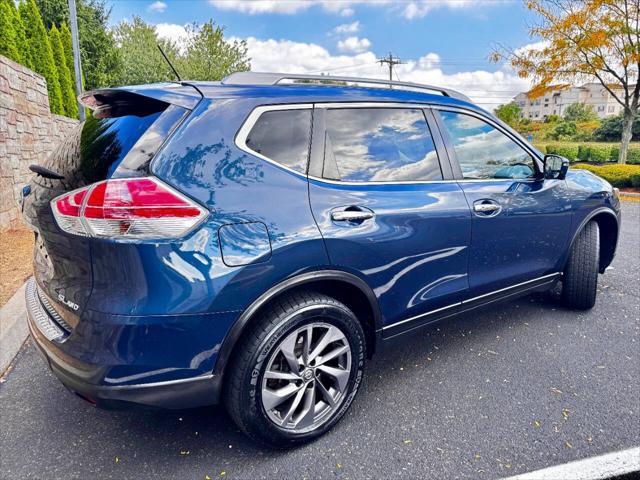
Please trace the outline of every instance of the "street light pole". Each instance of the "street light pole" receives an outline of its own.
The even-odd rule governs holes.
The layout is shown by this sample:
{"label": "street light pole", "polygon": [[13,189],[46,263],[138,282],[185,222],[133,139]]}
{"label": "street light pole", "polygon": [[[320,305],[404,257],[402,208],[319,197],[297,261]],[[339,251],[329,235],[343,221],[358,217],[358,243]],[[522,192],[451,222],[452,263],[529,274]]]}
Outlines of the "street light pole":
{"label": "street light pole", "polygon": [[[82,76],[80,52],[78,36],[77,16],[75,0],[68,0],[70,16],[71,31],[74,62],[75,79],[76,89],[76,95],[78,96],[83,92],[82,81]],[[80,121],[85,121],[85,112],[84,107],[78,100],[79,117]]]}

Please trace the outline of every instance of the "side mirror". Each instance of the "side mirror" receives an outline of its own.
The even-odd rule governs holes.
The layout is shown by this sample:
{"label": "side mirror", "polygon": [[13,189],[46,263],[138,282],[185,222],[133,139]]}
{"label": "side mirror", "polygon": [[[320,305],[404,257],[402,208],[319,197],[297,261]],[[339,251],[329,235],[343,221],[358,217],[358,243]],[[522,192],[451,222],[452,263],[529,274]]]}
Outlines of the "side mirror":
{"label": "side mirror", "polygon": [[544,156],[544,179],[554,179],[563,180],[566,176],[569,166],[569,160],[565,158],[558,155],[553,154],[549,154]]}

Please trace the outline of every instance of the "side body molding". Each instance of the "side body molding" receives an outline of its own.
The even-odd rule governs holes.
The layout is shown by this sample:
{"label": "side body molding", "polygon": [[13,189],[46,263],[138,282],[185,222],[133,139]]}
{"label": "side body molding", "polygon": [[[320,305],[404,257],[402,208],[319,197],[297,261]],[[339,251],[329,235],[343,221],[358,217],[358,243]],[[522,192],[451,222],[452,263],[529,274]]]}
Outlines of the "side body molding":
{"label": "side body molding", "polygon": [[357,288],[365,295],[372,309],[375,334],[376,351],[381,343],[382,319],[377,299],[373,291],[366,282],[354,275],[340,270],[319,270],[296,275],[285,280],[268,290],[255,300],[241,315],[236,321],[224,339],[218,355],[214,369],[214,375],[221,377],[235,347],[245,328],[256,313],[269,301],[276,296],[301,285],[319,281],[335,281],[348,283]]}

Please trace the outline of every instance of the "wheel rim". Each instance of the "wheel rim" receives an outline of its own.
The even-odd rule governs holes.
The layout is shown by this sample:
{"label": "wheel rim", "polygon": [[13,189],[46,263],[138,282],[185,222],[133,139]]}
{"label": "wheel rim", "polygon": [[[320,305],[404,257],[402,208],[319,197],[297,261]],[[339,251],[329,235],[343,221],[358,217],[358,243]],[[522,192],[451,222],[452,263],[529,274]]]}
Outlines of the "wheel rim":
{"label": "wheel rim", "polygon": [[290,333],[278,345],[269,359],[262,381],[262,404],[268,418],[280,428],[300,433],[316,429],[328,420],[344,401],[350,378],[352,362],[350,345],[344,333],[337,327],[328,323],[318,322],[301,327]]}

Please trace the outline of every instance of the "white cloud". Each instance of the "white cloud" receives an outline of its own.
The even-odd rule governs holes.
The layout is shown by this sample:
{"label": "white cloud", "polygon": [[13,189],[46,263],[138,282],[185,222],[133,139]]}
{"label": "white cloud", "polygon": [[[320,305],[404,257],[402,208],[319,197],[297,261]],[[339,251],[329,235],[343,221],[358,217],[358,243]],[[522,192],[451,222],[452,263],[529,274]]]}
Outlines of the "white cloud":
{"label": "white cloud", "polygon": [[167,5],[164,1],[157,0],[150,4],[147,8],[147,10],[161,13],[165,11],[167,9]]}
{"label": "white cloud", "polygon": [[[263,40],[247,37],[248,54],[251,59],[252,71],[272,71],[276,70],[289,73],[321,73],[326,72],[331,75],[355,76],[388,79],[388,68],[378,63],[378,58],[374,52],[367,51],[351,54],[331,55],[328,50],[316,44],[296,42],[288,40]],[[466,94],[485,108],[491,109],[499,104],[509,102],[518,92],[530,90],[529,80],[519,78],[512,70],[505,66],[494,72],[483,70],[464,71],[456,73],[443,73],[440,55],[434,53],[428,53],[416,60],[408,60],[394,70],[402,81],[414,82],[434,85],[456,89]]]}
{"label": "white cloud", "polygon": [[179,45],[187,38],[187,33],[185,27],[181,25],[176,24],[164,23],[160,23],[155,25],[156,31],[160,38],[172,41]]}
{"label": "white cloud", "polygon": [[366,38],[361,39],[355,36],[351,36],[343,40],[338,41],[337,46],[338,50],[345,53],[360,53],[365,51],[371,46],[371,42]]}
{"label": "white cloud", "polygon": [[254,15],[267,13],[286,14],[294,14],[306,10],[315,6],[319,6],[328,12],[348,17],[355,13],[354,5],[368,5],[374,7],[387,7],[398,12],[407,19],[411,19],[423,17],[432,10],[442,7],[455,8],[475,8],[479,6],[500,4],[509,0],[413,0],[408,3],[398,2],[391,0],[209,0],[210,4],[220,9],[237,11]]}
{"label": "white cloud", "polygon": [[359,21],[355,21],[351,23],[342,24],[337,26],[332,30],[336,34],[340,34],[355,33],[359,31],[360,29],[360,23]]}

